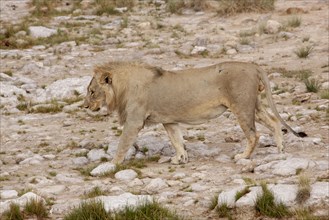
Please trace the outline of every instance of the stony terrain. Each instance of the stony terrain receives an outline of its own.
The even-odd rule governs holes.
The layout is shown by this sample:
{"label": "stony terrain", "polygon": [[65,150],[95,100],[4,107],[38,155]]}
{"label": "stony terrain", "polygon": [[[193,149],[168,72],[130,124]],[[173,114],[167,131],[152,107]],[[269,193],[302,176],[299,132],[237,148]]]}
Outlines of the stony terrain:
{"label": "stony terrain", "polygon": [[[140,1],[131,11],[119,7],[117,15],[96,15],[92,13],[91,1],[83,0],[79,8],[63,15],[58,15],[30,24],[28,33],[23,30],[15,34],[17,42],[26,45],[28,39],[56,35],[67,35],[68,41],[62,43],[48,42],[23,49],[4,48],[0,50],[1,61],[0,81],[1,137],[0,164],[0,215],[12,201],[23,205],[27,198],[38,196],[46,200],[51,219],[61,219],[71,209],[85,199],[87,193],[95,187],[101,188],[108,197],[102,198],[110,204],[126,204],[126,198],[139,199],[133,195],[148,195],[188,219],[218,219],[217,213],[208,209],[213,197],[218,197],[219,204],[225,200],[230,206],[241,208],[236,215],[238,219],[255,219],[253,203],[261,182],[266,181],[277,198],[293,209],[299,206],[295,199],[300,175],[306,176],[311,182],[311,197],[302,205],[311,207],[314,215],[329,218],[329,121],[328,8],[328,0],[277,0],[274,11],[262,14],[258,13],[238,14],[227,17],[218,15],[211,7],[199,12],[187,7],[180,15],[167,12],[165,1]],[[171,165],[167,159],[173,154],[168,137],[161,125],[145,128],[140,132],[136,146],[130,149],[126,160],[144,159],[144,167],[131,166],[113,175],[101,175],[114,167],[108,162],[113,158],[122,128],[118,123],[115,115],[105,115],[106,111],[90,112],[80,108],[94,65],[108,61],[132,60],[144,62],[170,70],[204,66],[230,60],[256,62],[269,72],[274,99],[281,115],[294,129],[307,133],[308,137],[301,139],[289,133],[284,135],[286,153],[279,155],[270,131],[261,126],[256,127],[261,133],[260,142],[250,159],[235,161],[231,157],[243,150],[246,144],[244,136],[234,116],[229,111],[206,124],[196,126],[182,125],[190,162],[183,165]],[[1,5],[1,24],[18,24],[31,10],[27,0],[16,1],[2,0]],[[313,48],[308,58],[299,58],[295,53],[299,48],[308,46]],[[235,202],[234,194],[248,185],[252,192]],[[308,92],[304,82],[306,78],[320,87],[318,92]],[[302,23],[297,27],[290,27],[287,23],[293,16],[300,18]],[[58,8],[64,12],[69,5],[64,5]],[[297,15],[290,14],[293,7]],[[154,161],[160,155],[160,161]]]}

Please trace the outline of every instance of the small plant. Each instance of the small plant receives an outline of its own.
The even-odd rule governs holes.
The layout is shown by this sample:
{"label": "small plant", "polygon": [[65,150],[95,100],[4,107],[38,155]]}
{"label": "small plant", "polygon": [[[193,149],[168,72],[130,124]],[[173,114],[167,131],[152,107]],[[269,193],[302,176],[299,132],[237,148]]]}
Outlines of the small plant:
{"label": "small plant", "polygon": [[2,72],[11,77],[13,76],[13,72],[11,70],[7,70]]}
{"label": "small plant", "polygon": [[237,201],[242,197],[250,192],[250,191],[249,187],[245,187],[245,188],[237,192],[236,193],[235,197],[235,201]]}
{"label": "small plant", "polygon": [[53,171],[50,171],[49,174],[52,178],[53,177],[57,175],[57,172]]}
{"label": "small plant", "polygon": [[197,140],[201,141],[205,141],[205,136],[202,134],[201,134],[197,136]]}
{"label": "small plant", "polygon": [[11,203],[9,207],[9,210],[5,211],[2,215],[1,218],[4,220],[24,220],[24,216],[20,210],[20,208],[18,204],[12,203]]}
{"label": "small plant", "polygon": [[209,206],[209,210],[213,210],[217,207],[218,203],[218,193],[215,193],[211,199],[210,205]]}
{"label": "small plant", "polygon": [[245,37],[242,37],[242,39],[241,37],[239,41],[241,45],[249,45],[250,43],[250,42],[249,38]]}
{"label": "small plant", "polygon": [[309,56],[313,49],[313,47],[309,45],[305,46],[302,46],[300,47],[296,50],[293,52],[300,58],[307,58]]}
{"label": "small plant", "polygon": [[311,187],[310,184],[310,179],[304,175],[300,175],[299,178],[298,187],[297,196],[296,194],[296,199],[297,203],[301,204],[307,200],[310,196]]}
{"label": "small plant", "polygon": [[168,0],[167,5],[167,9],[169,12],[174,14],[175,13],[179,13],[177,14],[181,13],[182,8],[186,6],[185,5],[184,0]]}
{"label": "small plant", "polygon": [[128,26],[128,17],[126,16],[124,16],[120,25],[122,29],[123,28],[127,28]]}
{"label": "small plant", "polygon": [[25,204],[24,208],[24,212],[28,214],[29,215],[33,215],[37,216],[38,220],[39,219],[48,217],[48,211],[44,204],[42,200],[32,199]]}
{"label": "small plant", "polygon": [[225,217],[229,219],[230,220],[232,219],[231,211],[232,209],[228,207],[227,203],[223,203],[219,206],[217,206],[216,211],[219,217],[221,218],[225,218]]}
{"label": "small plant", "polygon": [[91,198],[99,196],[104,195],[107,193],[99,188],[101,187],[95,186],[97,187],[93,187],[92,190],[91,190],[85,194],[84,195],[85,198]]}
{"label": "small plant", "polygon": [[251,1],[247,0],[221,0],[219,9],[217,11],[218,14],[223,15],[231,15],[239,13],[250,12],[266,12],[274,10],[274,0],[255,0]]}
{"label": "small plant", "polygon": [[78,207],[74,209],[68,214],[64,216],[64,220],[78,220],[76,219],[85,220],[91,220],[89,219],[98,220],[126,220],[130,219],[132,220],[145,219],[160,220],[164,219],[171,220],[182,220],[179,216],[173,212],[163,207],[159,203],[153,202],[146,202],[135,207],[131,207],[127,206],[123,210],[116,212],[111,212],[107,213],[104,208],[103,202],[92,200],[88,202],[82,202]]}
{"label": "small plant", "polygon": [[286,27],[293,27],[291,28],[299,27],[301,24],[301,18],[297,16],[291,16],[286,22]]}
{"label": "small plant", "polygon": [[114,6],[112,2],[108,0],[95,0],[96,12],[95,10],[96,15],[111,14],[117,14],[118,12],[114,10]]}
{"label": "small plant", "polygon": [[310,92],[317,93],[319,90],[321,86],[321,84],[318,80],[314,79],[307,79],[303,81],[305,82],[304,83],[308,92]]}
{"label": "small plant", "polygon": [[296,219],[301,220],[318,220],[322,219],[313,215],[310,208],[299,208],[294,210],[294,217],[295,215]]}
{"label": "small plant", "polygon": [[326,90],[321,91],[320,95],[321,99],[329,99],[329,89],[324,89]]}
{"label": "small plant", "polygon": [[266,216],[277,218],[279,218],[290,215],[290,213],[287,207],[282,203],[277,204],[275,203],[275,199],[273,194],[267,187],[266,183],[262,183],[261,185],[263,193],[259,196],[257,197],[255,207],[257,212],[258,212]]}
{"label": "small plant", "polygon": [[66,144],[65,148],[69,148],[72,149],[80,147],[78,146],[80,145],[76,142],[72,140],[70,142]]}
{"label": "small plant", "polygon": [[64,220],[78,220],[76,219],[83,220],[87,220],[91,219],[96,220],[110,220],[112,219],[106,211],[102,202],[100,201],[93,200],[88,202],[83,202],[76,208],[71,211],[71,212],[64,216]]}

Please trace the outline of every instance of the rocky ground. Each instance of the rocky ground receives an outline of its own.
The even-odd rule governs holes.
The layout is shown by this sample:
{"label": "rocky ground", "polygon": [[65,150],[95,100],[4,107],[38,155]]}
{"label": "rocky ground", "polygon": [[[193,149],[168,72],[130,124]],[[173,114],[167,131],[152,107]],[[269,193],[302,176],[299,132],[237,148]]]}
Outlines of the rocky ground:
{"label": "rocky ground", "polygon": [[[2,42],[0,79],[1,95],[0,213],[4,212],[12,201],[23,205],[27,198],[38,196],[46,200],[51,219],[61,219],[70,210],[86,198],[86,194],[95,187],[101,188],[110,204],[137,199],[134,195],[149,195],[187,219],[218,219],[216,212],[208,209],[215,195],[220,203],[226,202],[232,207],[241,208],[236,214],[238,219],[256,219],[253,205],[260,183],[266,181],[277,198],[293,209],[300,206],[295,199],[301,174],[309,178],[311,185],[310,197],[303,205],[311,208],[314,215],[329,217],[329,161],[328,91],[329,87],[328,44],[328,0],[276,1],[275,10],[267,13],[246,13],[229,16],[219,16],[214,9],[217,1],[212,1],[212,7],[199,11],[188,8],[183,9],[180,15],[167,12],[165,1],[140,1],[133,9],[119,8],[123,12],[115,15],[94,15],[91,1],[84,0],[77,9],[45,19],[39,17],[33,20],[30,14],[28,31],[24,30],[14,33],[14,41]],[[113,157],[122,129],[118,123],[115,115],[107,116],[102,112],[93,113],[80,108],[86,89],[91,77],[93,65],[109,61],[133,60],[144,62],[170,70],[204,66],[230,60],[256,62],[269,72],[272,85],[273,96],[282,117],[296,130],[306,132],[308,137],[301,139],[288,133],[284,135],[286,154],[278,154],[271,133],[261,125],[257,127],[261,134],[259,145],[250,159],[235,161],[231,157],[243,150],[246,144],[244,136],[234,116],[229,112],[214,120],[199,126],[182,125],[190,162],[183,165],[171,165],[166,159],[174,153],[162,125],[145,128],[140,132],[137,142],[138,147],[131,147],[126,160],[144,159],[143,166],[130,164],[124,169],[114,175],[104,175],[104,169],[111,170],[112,166],[108,162]],[[1,4],[1,24],[8,28],[8,22],[15,26],[22,22],[33,8],[24,1],[3,0]],[[32,38],[38,40],[40,36],[54,39],[56,35],[68,37],[66,42],[46,41],[27,47]],[[295,52],[307,45],[313,49],[307,58],[299,58]],[[234,194],[246,186],[250,186],[251,192],[235,202]],[[294,18],[300,19],[301,25],[294,27],[288,24]],[[315,92],[306,87],[305,79],[319,90]],[[57,9],[65,12],[69,4],[64,4]],[[10,47],[19,43],[24,49]]]}

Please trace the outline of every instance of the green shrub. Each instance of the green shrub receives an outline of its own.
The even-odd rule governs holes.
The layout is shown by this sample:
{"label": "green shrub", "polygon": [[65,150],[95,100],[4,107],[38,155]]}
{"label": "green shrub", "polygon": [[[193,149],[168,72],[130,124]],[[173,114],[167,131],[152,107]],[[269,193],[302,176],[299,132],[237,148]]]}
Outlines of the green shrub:
{"label": "green shrub", "polygon": [[6,220],[24,220],[24,217],[21,211],[20,212],[20,208],[19,205],[18,205],[14,203],[11,204],[10,205],[9,210],[6,211],[2,214],[1,219]]}
{"label": "green shrub", "polygon": [[262,191],[263,191],[262,195],[257,197],[255,207],[257,212],[266,216],[272,217],[275,218],[281,218],[286,216],[290,216],[290,213],[287,207],[282,203],[277,204],[275,203],[275,199],[273,193],[268,189],[266,184],[264,182],[262,185],[261,183]]}
{"label": "green shrub", "polygon": [[311,51],[312,53],[313,47],[308,45],[306,46],[302,46],[300,47],[296,50],[293,52],[300,58],[306,58],[310,55]]}
{"label": "green shrub", "polygon": [[307,79],[303,81],[305,82],[304,83],[308,92],[310,92],[317,93],[319,90],[321,86],[321,84],[318,80],[314,79]]}
{"label": "green shrub", "polygon": [[48,211],[44,204],[42,200],[32,199],[25,204],[24,208],[24,212],[28,214],[29,215],[33,215],[37,216],[38,220],[39,219],[48,217]]}

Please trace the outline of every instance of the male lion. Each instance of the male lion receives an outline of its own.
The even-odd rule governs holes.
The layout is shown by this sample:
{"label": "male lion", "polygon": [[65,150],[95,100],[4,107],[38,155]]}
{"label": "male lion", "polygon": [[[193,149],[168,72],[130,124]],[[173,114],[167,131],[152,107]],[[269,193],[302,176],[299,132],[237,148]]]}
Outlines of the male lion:
{"label": "male lion", "polygon": [[[291,132],[299,136],[292,128],[288,126],[280,116],[273,102],[268,78],[266,74],[259,66],[250,63],[236,62],[226,62],[206,67],[183,70],[172,72],[143,64],[120,62],[115,62],[97,66],[94,71],[94,75],[88,88],[88,92],[85,101],[85,107],[95,110],[100,107],[101,103],[105,96],[107,106],[110,111],[116,110],[119,115],[120,123],[124,125],[117,152],[112,162],[118,164],[122,162],[128,149],[133,143],[138,133],[148,123],[162,123],[167,132],[176,151],[176,155],[171,158],[171,163],[176,164],[188,162],[188,156],[184,147],[182,133],[177,123],[200,124],[219,116],[229,108],[235,115],[248,141],[247,147],[243,153],[235,155],[235,159],[249,158],[257,143],[259,135],[256,131],[255,121],[259,122],[274,132],[274,136],[279,152],[283,152],[282,137],[280,122]],[[264,89],[270,107],[274,114],[270,114],[260,100],[260,92]]]}

